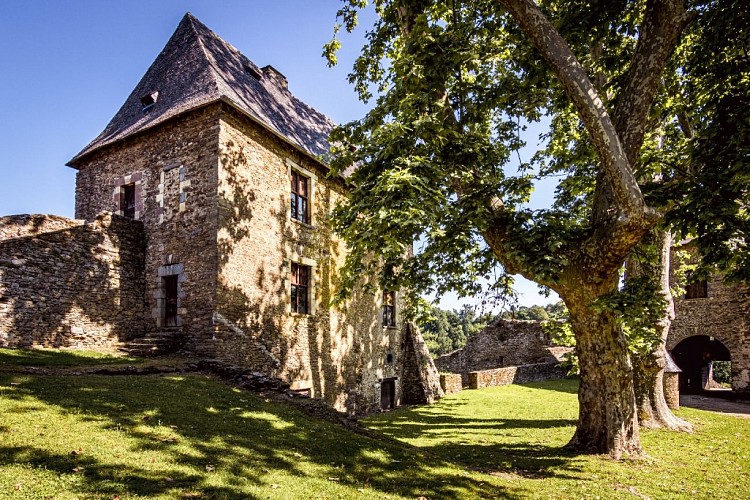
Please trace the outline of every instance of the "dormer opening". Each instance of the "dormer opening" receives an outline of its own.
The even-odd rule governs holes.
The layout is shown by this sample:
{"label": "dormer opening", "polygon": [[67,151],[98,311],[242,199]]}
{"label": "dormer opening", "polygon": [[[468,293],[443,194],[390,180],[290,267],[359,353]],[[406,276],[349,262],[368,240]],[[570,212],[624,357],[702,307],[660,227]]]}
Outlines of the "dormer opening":
{"label": "dormer opening", "polygon": [[145,95],[140,98],[141,106],[142,104],[142,111],[146,111],[150,109],[154,105],[158,98],[159,92],[155,91]]}
{"label": "dormer opening", "polygon": [[263,76],[263,75],[257,68],[249,64],[243,64],[243,68],[245,71],[247,73],[257,80],[261,80]]}

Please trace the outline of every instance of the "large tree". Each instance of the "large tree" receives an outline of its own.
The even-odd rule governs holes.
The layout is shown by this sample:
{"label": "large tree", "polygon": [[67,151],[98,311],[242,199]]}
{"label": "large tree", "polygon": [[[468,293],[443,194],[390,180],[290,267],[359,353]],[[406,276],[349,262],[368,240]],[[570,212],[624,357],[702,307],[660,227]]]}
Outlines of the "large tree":
{"label": "large tree", "polygon": [[[457,289],[467,294],[476,290],[481,278],[490,279],[497,290],[511,285],[510,275],[519,274],[559,293],[568,308],[577,343],[580,369],[579,421],[570,445],[580,451],[620,455],[641,453],[631,364],[623,322],[622,305],[627,303],[618,287],[625,259],[643,237],[665,218],[660,208],[672,206],[662,198],[656,208],[648,205],[638,181],[653,183],[659,174],[648,171],[659,153],[653,129],[663,122],[653,116],[654,104],[667,89],[664,84],[674,50],[691,17],[682,0],[613,1],[545,0],[538,5],[530,0],[374,0],[378,16],[350,78],[364,100],[376,100],[366,117],[340,127],[334,134],[333,167],[339,171],[357,164],[350,178],[353,188],[351,200],[335,212],[337,227],[350,246],[341,290],[345,293],[363,271],[383,270],[383,286],[407,285],[413,291]],[[536,169],[516,159],[522,127],[546,114],[550,116],[550,130]],[[561,177],[554,204],[548,209],[533,211],[525,207],[535,178],[548,175]],[[353,29],[364,0],[347,0],[339,13],[347,29]],[[338,43],[335,39],[327,48],[331,59]],[[420,241],[417,253],[409,253],[413,241]]]}

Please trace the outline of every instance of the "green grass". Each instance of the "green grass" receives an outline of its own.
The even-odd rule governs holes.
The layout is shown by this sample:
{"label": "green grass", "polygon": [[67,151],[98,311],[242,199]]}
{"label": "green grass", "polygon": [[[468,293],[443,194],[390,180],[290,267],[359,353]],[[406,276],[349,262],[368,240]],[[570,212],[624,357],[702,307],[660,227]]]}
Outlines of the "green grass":
{"label": "green grass", "polygon": [[163,377],[143,376],[40,376],[0,374],[0,498],[138,498],[399,498],[490,498],[502,494],[506,488],[499,479],[463,469],[403,445],[366,438],[324,421],[314,419],[289,406],[265,401],[210,378],[198,376]]}
{"label": "green grass", "polygon": [[514,486],[512,494],[530,498],[636,498],[641,495],[653,498],[736,498],[738,492],[750,492],[750,420],[684,408],[676,413],[696,426],[695,434],[641,430],[642,444],[649,455],[644,459],[615,462],[607,457],[574,455],[563,449],[573,433],[577,417],[577,383],[574,379],[525,385],[514,385],[464,392],[445,398],[435,405],[395,411],[366,419],[370,427],[404,442],[429,451],[437,457],[506,479]]}
{"label": "green grass", "polygon": [[643,431],[643,443],[650,455],[647,459],[615,462],[604,456],[575,456],[561,449],[573,433],[576,417],[576,381],[561,381],[469,391],[450,396],[431,406],[399,409],[364,420],[368,426],[395,439],[370,439],[302,413],[292,407],[264,400],[204,376],[44,376],[0,373],[0,498],[286,498],[567,498],[736,498],[750,490],[750,421],[688,409],[678,412],[697,426],[695,435],[658,431]]}
{"label": "green grass", "polygon": [[18,349],[0,348],[0,366],[18,366],[55,367],[108,365],[119,364],[131,364],[143,361],[143,359],[129,356],[117,356],[93,351],[83,350],[53,349]]}

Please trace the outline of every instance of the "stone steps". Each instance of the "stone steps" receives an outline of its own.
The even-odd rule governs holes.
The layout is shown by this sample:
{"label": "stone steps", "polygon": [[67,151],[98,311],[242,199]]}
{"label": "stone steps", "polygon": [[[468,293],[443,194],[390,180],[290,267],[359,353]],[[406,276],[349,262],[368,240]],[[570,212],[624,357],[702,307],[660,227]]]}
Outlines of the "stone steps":
{"label": "stone steps", "polygon": [[134,356],[151,357],[170,354],[177,352],[183,347],[184,341],[184,334],[181,332],[160,331],[162,332],[151,332],[137,338],[132,339],[123,345],[120,350]]}

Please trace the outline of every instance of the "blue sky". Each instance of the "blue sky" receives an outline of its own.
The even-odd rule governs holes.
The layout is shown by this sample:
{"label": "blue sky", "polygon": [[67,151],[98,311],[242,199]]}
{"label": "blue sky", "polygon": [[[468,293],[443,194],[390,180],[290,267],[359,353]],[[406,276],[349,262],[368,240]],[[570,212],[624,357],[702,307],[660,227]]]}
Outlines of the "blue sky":
{"label": "blue sky", "polygon": [[[87,0],[1,0],[0,5],[0,161],[0,215],[24,213],[50,213],[74,217],[75,171],[64,165],[105,127],[166,43],[184,14],[188,11],[260,66],[271,64],[284,73],[294,94],[339,123],[360,117],[366,112],[366,106],[358,101],[345,77],[362,42],[362,30],[353,36],[344,35],[339,67],[329,69],[321,55],[323,46],[331,37],[340,0],[224,0],[220,1],[182,0],[121,1]],[[550,301],[536,295],[536,285],[523,283],[521,303],[531,304]],[[458,307],[454,298],[443,302],[444,307]]]}

